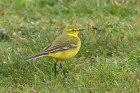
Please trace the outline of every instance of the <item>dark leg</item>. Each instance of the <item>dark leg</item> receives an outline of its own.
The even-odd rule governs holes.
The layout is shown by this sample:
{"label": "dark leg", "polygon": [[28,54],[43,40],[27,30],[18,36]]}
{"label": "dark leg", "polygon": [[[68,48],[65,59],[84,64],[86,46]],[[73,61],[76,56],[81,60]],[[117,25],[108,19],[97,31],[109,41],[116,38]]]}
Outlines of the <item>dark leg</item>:
{"label": "dark leg", "polygon": [[60,69],[62,69],[62,64],[60,62]]}
{"label": "dark leg", "polygon": [[54,73],[56,77],[56,67],[57,63],[55,61],[54,66]]}
{"label": "dark leg", "polygon": [[67,76],[67,72],[65,71],[65,67],[63,70],[63,67],[61,63],[60,64],[60,70],[61,68],[63,72],[61,73],[63,73],[63,77],[66,78]]}

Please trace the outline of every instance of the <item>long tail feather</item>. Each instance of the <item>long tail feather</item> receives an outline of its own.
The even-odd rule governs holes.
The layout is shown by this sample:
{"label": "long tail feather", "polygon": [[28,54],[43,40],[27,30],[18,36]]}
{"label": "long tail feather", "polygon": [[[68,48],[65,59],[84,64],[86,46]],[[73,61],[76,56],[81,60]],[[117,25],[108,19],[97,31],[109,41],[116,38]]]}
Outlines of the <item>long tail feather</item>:
{"label": "long tail feather", "polygon": [[28,60],[41,57],[46,56],[43,54],[35,54],[37,55],[30,56],[23,59],[24,60]]}

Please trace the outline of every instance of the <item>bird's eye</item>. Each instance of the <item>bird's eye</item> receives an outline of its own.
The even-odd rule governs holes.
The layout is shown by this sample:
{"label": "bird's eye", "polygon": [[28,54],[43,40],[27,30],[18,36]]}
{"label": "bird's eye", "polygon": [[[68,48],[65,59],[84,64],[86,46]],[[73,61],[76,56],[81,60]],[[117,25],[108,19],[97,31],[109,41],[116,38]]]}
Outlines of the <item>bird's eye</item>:
{"label": "bird's eye", "polygon": [[76,32],[74,31],[76,30],[72,29],[73,32]]}

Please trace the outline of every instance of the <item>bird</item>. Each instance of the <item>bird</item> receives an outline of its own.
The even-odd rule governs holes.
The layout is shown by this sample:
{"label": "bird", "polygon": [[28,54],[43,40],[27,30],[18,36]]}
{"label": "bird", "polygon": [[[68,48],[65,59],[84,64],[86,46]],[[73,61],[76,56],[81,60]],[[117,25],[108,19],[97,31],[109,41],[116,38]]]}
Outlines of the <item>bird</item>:
{"label": "bird", "polygon": [[[68,60],[75,56],[78,52],[81,46],[81,41],[79,37],[78,36],[79,32],[85,30],[82,28],[80,28],[76,26],[67,26],[59,37],[54,40],[54,42],[53,42],[46,47],[38,53],[34,55],[26,57],[25,59],[24,57],[24,60],[28,60],[41,57],[45,56],[48,57],[53,58],[57,60],[63,61]],[[55,62],[54,65],[54,73],[56,77],[56,68],[57,62]]]}

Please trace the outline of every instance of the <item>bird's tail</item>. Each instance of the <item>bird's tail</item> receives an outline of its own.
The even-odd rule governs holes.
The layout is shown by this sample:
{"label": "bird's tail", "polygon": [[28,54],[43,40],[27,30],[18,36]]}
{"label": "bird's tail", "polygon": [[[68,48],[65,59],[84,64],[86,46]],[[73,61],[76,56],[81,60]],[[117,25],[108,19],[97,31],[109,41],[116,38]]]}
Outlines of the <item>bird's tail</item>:
{"label": "bird's tail", "polygon": [[45,55],[41,53],[39,54],[38,54],[24,58],[23,60],[28,60],[41,57],[45,56]]}

